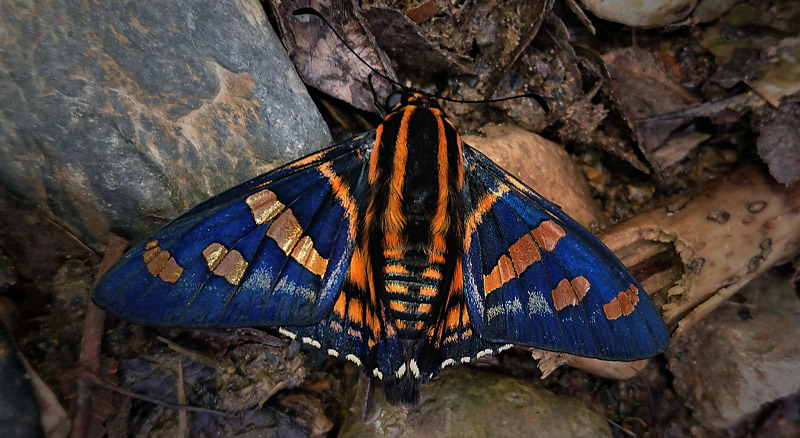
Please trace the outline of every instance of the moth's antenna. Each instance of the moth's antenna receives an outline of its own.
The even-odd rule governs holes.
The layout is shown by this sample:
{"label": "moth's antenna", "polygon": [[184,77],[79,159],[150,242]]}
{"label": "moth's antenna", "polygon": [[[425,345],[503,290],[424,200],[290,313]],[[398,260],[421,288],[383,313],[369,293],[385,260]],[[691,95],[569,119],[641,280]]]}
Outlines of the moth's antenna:
{"label": "moth's antenna", "polygon": [[[293,16],[306,15],[312,15],[322,20],[324,24],[328,27],[344,46],[361,62],[373,72],[370,75],[374,74],[388,81],[404,90],[409,89],[396,80],[382,73],[374,68],[355,51],[336,30],[324,16],[318,10],[308,7],[303,7],[293,11]],[[520,98],[532,98],[541,106],[545,113],[549,113],[549,107],[546,101],[541,95],[534,93],[527,93],[507,97],[494,99],[472,100],[454,99],[441,96],[432,96],[442,100],[457,103],[489,103],[500,102]],[[370,86],[373,91],[374,96],[375,92],[370,80]]]}
{"label": "moth's antenna", "polygon": [[373,71],[368,76],[368,81],[369,87],[373,97],[373,103],[375,107],[378,111],[381,117],[385,117],[387,113],[386,108],[381,103],[378,99],[376,90],[373,84]]}
{"label": "moth's antenna", "polygon": [[549,107],[545,99],[541,95],[534,93],[525,93],[501,98],[490,99],[474,100],[455,99],[441,96],[435,96],[440,99],[451,102],[460,103],[489,103],[500,102],[520,98],[533,98],[541,107],[545,113],[549,113],[550,111]]}
{"label": "moth's antenna", "polygon": [[295,9],[292,14],[295,16],[304,15],[312,15],[322,20],[325,25],[329,28],[341,43],[345,45],[350,52],[357,57],[357,59],[370,69],[373,73],[403,89],[407,88],[396,80],[382,73],[374,68],[355,51],[336,30],[322,14],[315,9],[308,7]]}

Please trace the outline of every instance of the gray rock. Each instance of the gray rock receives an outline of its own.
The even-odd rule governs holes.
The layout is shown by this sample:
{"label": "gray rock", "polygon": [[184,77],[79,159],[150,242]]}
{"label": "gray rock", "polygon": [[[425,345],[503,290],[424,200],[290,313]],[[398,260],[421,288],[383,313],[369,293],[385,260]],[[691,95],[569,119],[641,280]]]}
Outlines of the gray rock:
{"label": "gray rock", "polygon": [[379,414],[368,413],[369,422],[350,416],[342,426],[339,437],[448,437],[457,438],[480,437],[521,437],[530,436],[553,437],[611,437],[611,431],[604,417],[572,397],[554,394],[542,388],[538,382],[522,380],[463,367],[447,370],[433,382],[422,386],[420,404],[412,408],[388,405],[383,398],[381,391],[373,391],[380,406]]}
{"label": "gray rock", "polygon": [[[794,103],[786,103],[777,108],[768,120],[763,120],[757,143],[758,154],[769,167],[770,173],[779,183],[789,185],[800,181],[800,127],[797,122],[800,117],[800,104]],[[797,47],[800,51],[800,38],[798,38]]]}
{"label": "gray rock", "polygon": [[283,163],[317,150],[331,142],[327,129],[268,22],[260,3],[255,0],[228,2],[201,0],[178,2],[143,1],[65,2],[30,2],[21,0],[0,2],[0,101],[0,182],[23,199],[32,200],[88,244],[97,247],[105,242],[109,229],[135,239],[207,197]]}
{"label": "gray rock", "polygon": [[746,300],[741,303],[731,301],[718,308],[708,317],[694,326],[667,350],[670,368],[675,376],[675,388],[686,400],[700,422],[711,427],[731,427],[757,411],[764,404],[797,392],[800,388],[800,374],[797,369],[800,361],[800,303],[788,276],[773,269],[759,276],[738,293]]}

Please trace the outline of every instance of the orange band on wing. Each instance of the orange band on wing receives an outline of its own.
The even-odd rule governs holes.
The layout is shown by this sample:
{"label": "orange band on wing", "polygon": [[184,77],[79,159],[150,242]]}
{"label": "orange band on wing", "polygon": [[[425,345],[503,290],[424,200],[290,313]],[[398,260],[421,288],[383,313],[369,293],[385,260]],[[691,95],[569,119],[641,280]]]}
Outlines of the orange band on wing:
{"label": "orange band on wing", "polygon": [[630,314],[634,311],[636,305],[639,301],[638,292],[638,288],[631,283],[626,290],[618,293],[611,301],[603,305],[604,313],[607,319],[612,320],[618,319],[622,316],[626,316]]}
{"label": "orange band on wing", "polygon": [[582,300],[590,288],[590,283],[584,276],[579,276],[572,279],[573,280],[562,279],[555,288],[551,291],[554,307],[558,312],[568,306],[578,305]]}
{"label": "orange band on wing", "polygon": [[319,170],[328,180],[331,185],[332,191],[334,195],[340,203],[344,210],[348,220],[349,230],[349,236],[350,240],[354,240],[357,232],[357,216],[358,210],[354,198],[352,197],[348,186],[333,170],[330,163],[326,163],[320,166]]}
{"label": "orange band on wing", "polygon": [[154,276],[158,276],[162,280],[167,282],[174,283],[179,279],[183,272],[183,269],[171,255],[168,251],[160,249],[157,239],[146,243],[146,250],[143,254],[143,259],[149,272]]}
{"label": "orange band on wing", "polygon": [[548,252],[554,249],[559,241],[565,234],[564,230],[552,220],[546,220],[530,232],[523,235],[515,242],[509,246],[509,256],[502,255],[489,275],[484,276],[484,294],[488,294],[501,287],[516,276],[525,272],[528,268],[542,259],[540,247]]}
{"label": "orange band on wing", "polygon": [[566,235],[565,231],[555,222],[551,220],[544,220],[538,227],[531,231],[532,234],[537,243],[544,249],[549,252],[554,250],[559,240]]}
{"label": "orange band on wing", "polygon": [[260,225],[269,221],[275,217],[284,207],[284,204],[277,200],[275,193],[267,189],[264,189],[246,198],[245,202],[247,203],[251,210],[255,223]]}
{"label": "orange band on wing", "polygon": [[519,238],[518,240],[509,247],[509,253],[514,263],[514,266],[518,274],[520,274],[533,264],[541,260],[541,254],[530,233],[528,233]]}
{"label": "orange band on wing", "polygon": [[303,229],[294,215],[291,209],[285,209],[274,221],[267,230],[266,235],[272,238],[286,255],[291,257],[307,269],[313,273],[320,276],[324,275],[327,266],[328,260],[320,255],[314,247],[313,239],[308,235],[303,236]]}
{"label": "orange band on wing", "polygon": [[232,285],[238,285],[241,281],[247,268],[248,264],[240,252],[234,249],[229,251],[226,247],[217,242],[213,242],[204,249],[202,253],[210,270],[216,275],[223,277]]}
{"label": "orange band on wing", "polygon": [[465,250],[470,247],[472,235],[477,227],[482,223],[483,217],[493,206],[495,202],[509,190],[507,186],[501,184],[493,191],[484,195],[472,212],[466,222],[465,231]]}
{"label": "orange band on wing", "polygon": [[489,275],[484,276],[484,294],[487,295],[502,286],[510,280],[516,277],[512,263],[510,258],[503,254],[498,261],[497,265],[492,270]]}

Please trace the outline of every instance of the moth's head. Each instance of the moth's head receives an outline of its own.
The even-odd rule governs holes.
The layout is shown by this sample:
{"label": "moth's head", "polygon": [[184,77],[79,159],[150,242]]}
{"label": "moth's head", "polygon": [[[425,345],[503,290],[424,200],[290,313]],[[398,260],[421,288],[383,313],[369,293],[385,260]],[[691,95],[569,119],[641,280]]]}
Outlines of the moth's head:
{"label": "moth's head", "polygon": [[384,107],[387,114],[393,112],[402,107],[409,105],[426,108],[435,108],[440,109],[439,105],[434,97],[423,93],[419,91],[406,89],[404,90],[394,92],[387,97]]}

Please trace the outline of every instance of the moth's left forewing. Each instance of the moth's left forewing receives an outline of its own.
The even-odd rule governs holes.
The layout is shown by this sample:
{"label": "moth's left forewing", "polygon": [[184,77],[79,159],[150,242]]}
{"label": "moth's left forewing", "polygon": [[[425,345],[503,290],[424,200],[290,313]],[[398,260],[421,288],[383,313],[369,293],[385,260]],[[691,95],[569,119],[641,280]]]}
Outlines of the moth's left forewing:
{"label": "moth's left forewing", "polygon": [[659,312],[644,290],[616,257],[595,237],[563,212],[471,147],[465,145],[464,151],[467,171],[465,192],[470,208],[466,219],[464,269],[465,292],[474,325],[480,335],[493,342],[505,342],[611,360],[633,360],[651,356],[664,350],[668,342],[667,332]]}
{"label": "moth's left forewing", "polygon": [[267,173],[207,200],[168,224],[128,252],[98,283],[93,299],[101,307],[118,316],[140,324],[187,327],[257,326],[313,323],[329,313],[347,272],[357,224],[357,209],[353,187],[359,185],[364,165],[363,157],[374,138],[374,133],[367,133]]}

